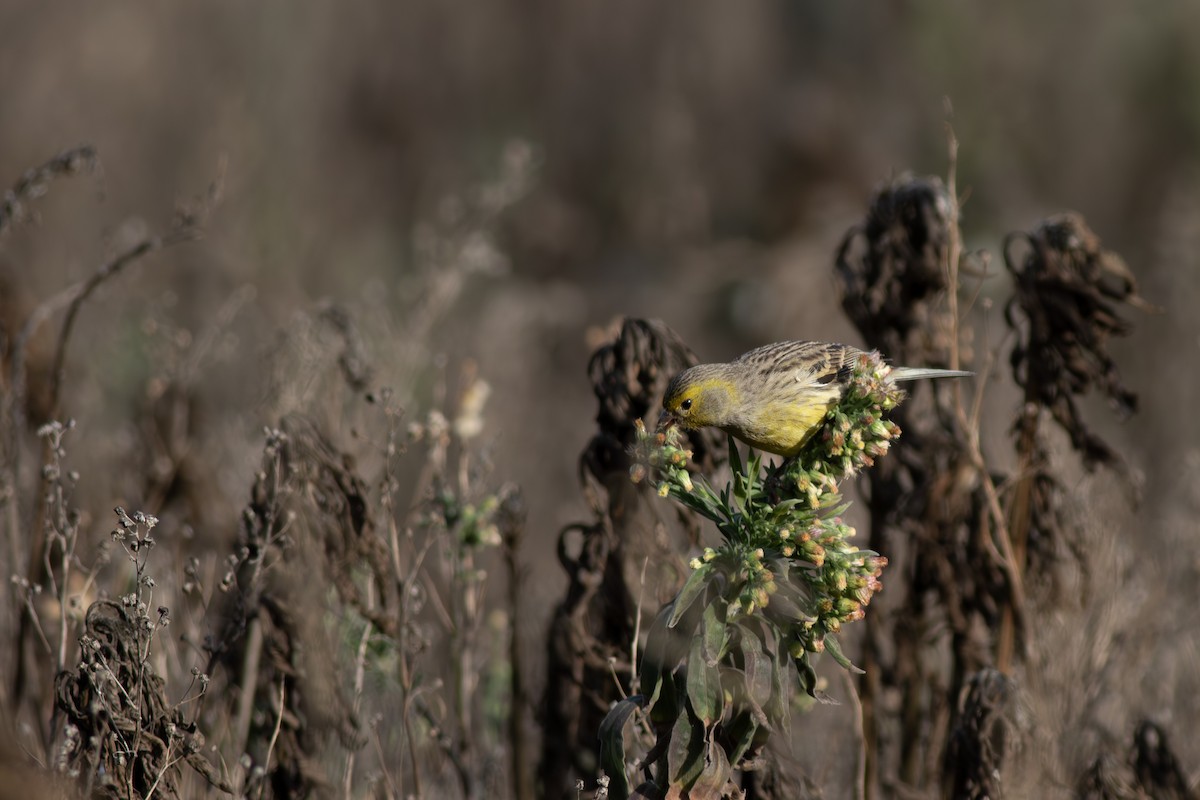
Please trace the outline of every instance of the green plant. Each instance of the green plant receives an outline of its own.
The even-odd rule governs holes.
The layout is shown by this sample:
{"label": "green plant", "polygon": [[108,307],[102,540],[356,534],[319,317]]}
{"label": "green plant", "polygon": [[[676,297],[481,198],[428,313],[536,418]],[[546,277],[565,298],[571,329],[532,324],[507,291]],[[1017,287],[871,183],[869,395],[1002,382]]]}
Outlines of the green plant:
{"label": "green plant", "polygon": [[650,434],[640,427],[631,476],[637,482],[654,474],[661,496],[670,497],[715,523],[723,542],[692,561],[693,572],[674,600],[661,610],[650,628],[639,672],[641,693],[616,704],[601,728],[602,759],[613,797],[628,797],[623,726],[638,707],[646,707],[656,741],[644,761],[651,785],[639,791],[670,788],[697,796],[720,796],[735,770],[757,759],[771,732],[788,729],[793,668],[808,695],[818,694],[812,655],[827,652],[846,669],[855,669],[843,652],[836,635],[844,624],[862,618],[873,595],[882,588],[879,578],[887,559],[853,544],[854,529],[841,518],[848,505],[840,492],[839,483],[884,455],[901,431],[883,416],[905,397],[876,353],[861,357],[844,400],[828,413],[820,431],[798,457],[764,466],[760,454],[743,460],[731,438],[728,446],[733,479],[719,490],[686,470],[691,454],[679,447],[674,432]]}

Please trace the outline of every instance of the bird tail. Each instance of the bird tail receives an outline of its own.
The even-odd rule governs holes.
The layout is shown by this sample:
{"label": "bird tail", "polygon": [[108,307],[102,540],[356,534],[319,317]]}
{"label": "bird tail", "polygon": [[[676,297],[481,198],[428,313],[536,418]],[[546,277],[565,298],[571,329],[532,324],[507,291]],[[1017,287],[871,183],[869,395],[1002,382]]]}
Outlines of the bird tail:
{"label": "bird tail", "polygon": [[929,368],[897,367],[892,370],[888,377],[894,381],[906,381],[929,378],[971,377],[975,374],[969,371]]}

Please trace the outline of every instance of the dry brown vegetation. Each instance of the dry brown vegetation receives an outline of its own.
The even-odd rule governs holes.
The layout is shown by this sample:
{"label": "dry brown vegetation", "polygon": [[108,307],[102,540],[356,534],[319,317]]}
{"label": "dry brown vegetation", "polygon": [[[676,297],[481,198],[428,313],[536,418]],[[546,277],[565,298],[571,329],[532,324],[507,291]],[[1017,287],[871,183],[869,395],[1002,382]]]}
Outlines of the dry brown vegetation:
{"label": "dry brown vegetation", "polygon": [[[1200,764],[1196,545],[1200,427],[1196,424],[1200,225],[1200,18],[1187,2],[1158,3],[1129,25],[1119,4],[886,6],[864,16],[843,4],[494,3],[468,9],[432,0],[397,3],[5,5],[0,19],[0,358],[0,797],[576,797],[597,792],[600,724],[611,705],[633,691],[649,625],[716,532],[627,479],[635,419],[652,420],[664,383],[677,368],[783,338],[844,339],[905,363],[970,366],[980,379],[935,393],[921,386],[895,416],[905,436],[858,481],[850,523],[890,564],[866,619],[846,627],[841,644],[864,676],[818,659],[819,705],[796,701],[791,723],[706,796],[791,797],[1195,797]],[[723,437],[693,439],[696,470],[726,477]],[[631,710],[625,740],[630,760],[653,746],[652,725]],[[952,180],[905,175],[947,173],[946,119],[962,143]]]}

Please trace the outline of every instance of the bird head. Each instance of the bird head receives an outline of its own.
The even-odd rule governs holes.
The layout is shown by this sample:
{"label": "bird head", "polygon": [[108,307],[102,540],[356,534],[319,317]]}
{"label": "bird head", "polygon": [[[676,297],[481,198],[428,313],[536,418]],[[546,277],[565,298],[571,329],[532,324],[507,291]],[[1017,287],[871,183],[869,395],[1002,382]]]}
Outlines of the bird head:
{"label": "bird head", "polygon": [[730,423],[737,392],[735,385],[727,373],[726,365],[715,364],[692,367],[675,376],[670,382],[664,395],[663,410],[658,422],[658,430],[664,430],[676,424],[685,429],[694,429],[708,426],[721,427]]}

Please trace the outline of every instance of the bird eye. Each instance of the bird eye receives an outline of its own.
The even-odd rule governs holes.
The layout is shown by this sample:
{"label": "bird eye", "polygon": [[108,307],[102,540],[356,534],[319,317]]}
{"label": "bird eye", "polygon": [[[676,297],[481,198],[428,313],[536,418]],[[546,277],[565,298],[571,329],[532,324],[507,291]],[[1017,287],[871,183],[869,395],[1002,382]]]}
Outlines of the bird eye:
{"label": "bird eye", "polygon": [[680,405],[680,409],[685,412],[690,410],[694,401],[690,398],[683,401]]}

